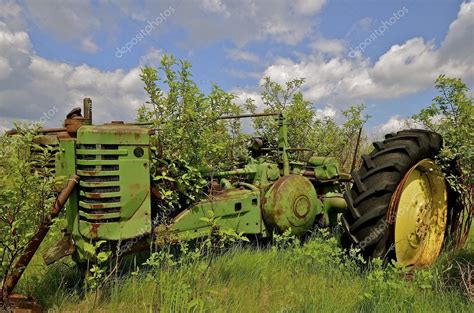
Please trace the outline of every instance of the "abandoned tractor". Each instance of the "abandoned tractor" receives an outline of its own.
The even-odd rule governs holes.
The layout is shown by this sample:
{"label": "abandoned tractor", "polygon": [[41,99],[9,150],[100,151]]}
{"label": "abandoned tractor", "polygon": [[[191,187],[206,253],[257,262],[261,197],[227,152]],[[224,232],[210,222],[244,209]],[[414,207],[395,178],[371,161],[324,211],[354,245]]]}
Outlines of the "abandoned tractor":
{"label": "abandoned tractor", "polygon": [[[157,183],[151,170],[154,141],[153,130],[150,126],[117,122],[101,125],[92,125],[92,102],[87,97],[84,101],[84,117],[79,109],[73,110],[66,118],[64,128],[45,130],[35,139],[38,143],[49,146],[56,153],[55,174],[69,179],[66,187],[59,196],[55,208],[56,216],[64,202],[67,225],[64,238],[44,255],[48,264],[70,254],[77,263],[83,264],[93,257],[90,253],[95,242],[105,240],[111,247],[121,245],[127,254],[161,240],[190,240],[210,235],[211,227],[230,229],[253,238],[271,238],[273,234],[290,230],[293,235],[302,235],[311,231],[316,227],[343,227],[342,246],[360,248],[366,257],[387,257],[409,266],[431,265],[437,258],[451,229],[449,189],[440,167],[434,160],[443,145],[441,136],[430,131],[413,129],[387,135],[384,141],[374,143],[375,150],[363,157],[361,168],[350,175],[341,173],[335,158],[311,157],[305,162],[290,160],[292,152],[301,148],[288,147],[288,127],[285,114],[277,113],[222,117],[226,119],[262,116],[278,119],[278,146],[274,154],[277,158],[268,158],[268,148],[262,138],[254,138],[251,147],[252,161],[241,168],[201,174],[209,179],[207,196],[178,212],[160,212],[159,195],[154,189]],[[209,212],[216,218],[213,226],[206,222]],[[167,223],[162,225],[156,217],[167,215]],[[39,233],[34,239],[39,243],[46,233]],[[37,247],[33,246],[25,250],[32,256]],[[25,256],[22,266],[29,260]]]}

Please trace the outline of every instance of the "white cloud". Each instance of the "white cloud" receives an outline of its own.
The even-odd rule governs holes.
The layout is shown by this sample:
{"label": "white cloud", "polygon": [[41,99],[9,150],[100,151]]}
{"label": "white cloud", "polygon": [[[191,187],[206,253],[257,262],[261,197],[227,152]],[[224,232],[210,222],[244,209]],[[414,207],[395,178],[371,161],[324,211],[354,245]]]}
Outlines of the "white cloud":
{"label": "white cloud", "polygon": [[250,62],[258,62],[259,60],[258,56],[257,55],[250,52],[238,49],[227,49],[226,52],[227,57],[232,60],[238,60]]}
{"label": "white cloud", "polygon": [[69,1],[45,0],[40,1],[34,0],[26,0],[26,4],[28,16],[32,21],[45,30],[54,34],[61,40],[66,41],[80,40],[106,25],[102,24],[103,20],[97,17],[101,10],[94,10],[90,1],[85,1],[73,0]]}
{"label": "white cloud", "polygon": [[223,14],[228,17],[230,14],[225,4],[220,0],[201,0],[202,5],[204,9],[210,12],[214,13]]}
{"label": "white cloud", "polygon": [[[401,45],[393,45],[389,51],[382,55],[370,71],[370,76],[375,83],[374,87],[382,87],[387,96],[398,97],[396,96],[412,93],[424,88],[430,85],[440,73],[440,67],[439,56],[432,43],[425,43],[422,38],[413,38]],[[373,93],[377,92],[374,89]]]}
{"label": "white cloud", "polygon": [[325,118],[334,118],[337,114],[337,110],[329,106],[327,106],[322,109],[316,109],[316,117],[320,119]]}
{"label": "white cloud", "polygon": [[146,54],[141,57],[140,61],[140,65],[142,66],[146,65],[154,67],[159,67],[161,63],[161,60],[164,54],[163,50],[161,49],[160,49],[153,48],[148,50]]}
{"label": "white cloud", "polygon": [[16,2],[15,0],[0,0],[0,19],[9,25],[10,29],[14,29],[15,30],[24,28],[24,23],[21,16],[22,11],[20,6]]}
{"label": "white cloud", "polygon": [[[452,67],[453,72],[457,71],[461,74],[464,72],[471,72],[470,77],[474,76],[474,2],[462,3],[456,20],[451,23],[446,37],[439,51],[440,57],[440,61],[446,63],[446,67]],[[461,76],[454,73],[455,76]]]}
{"label": "white cloud", "polygon": [[0,120],[0,135],[3,132],[8,130],[11,129],[11,125],[9,121]]}
{"label": "white cloud", "polygon": [[384,134],[394,132],[407,128],[409,121],[407,118],[403,118],[399,116],[392,116],[387,122],[375,128],[380,129],[381,133]]}
{"label": "white cloud", "polygon": [[[368,17],[365,17],[355,22],[350,29],[345,35],[345,38],[347,38],[355,34],[356,34],[369,31],[372,26],[374,22],[372,18]],[[348,9],[350,9],[349,6]]]}
{"label": "white cloud", "polygon": [[326,0],[294,0],[294,4],[298,12],[305,15],[311,15],[321,10],[321,9],[324,5],[326,2]]}
{"label": "white cloud", "polygon": [[426,42],[421,37],[413,38],[402,44],[394,45],[373,64],[370,59],[356,58],[352,59],[339,56],[328,57],[320,53],[300,56],[298,60],[280,59],[266,69],[264,74],[281,83],[297,77],[305,77],[306,81],[303,88],[306,97],[313,102],[324,101],[332,105],[345,106],[370,99],[391,99],[417,92],[432,86],[433,82],[438,75],[443,74],[462,78],[469,82],[474,81],[474,42],[473,38],[474,28],[474,2],[462,4],[457,18],[451,25],[444,41],[438,50],[432,42]]}
{"label": "white cloud", "polygon": [[91,53],[95,53],[98,49],[97,45],[96,44],[90,37],[83,39],[81,43],[81,49],[86,52]]}
{"label": "white cloud", "polygon": [[241,105],[245,103],[249,98],[253,100],[257,108],[257,112],[263,110],[264,106],[259,93],[256,91],[244,89],[235,89],[230,92],[236,96],[235,103]]}
{"label": "white cloud", "polygon": [[[260,96],[260,93],[254,90],[248,89],[240,88],[229,91],[237,97],[233,100],[237,104],[242,105],[249,99],[253,100],[256,107],[256,112],[262,112],[264,108],[264,105]],[[243,133],[251,134],[255,131],[252,124],[252,120],[248,118],[245,118],[240,120]]]}
{"label": "white cloud", "polygon": [[1,56],[0,57],[0,81],[7,78],[11,73],[12,72],[12,68],[10,66],[9,61],[5,58]]}
{"label": "white cloud", "polygon": [[[114,1],[72,0],[68,1],[54,0],[25,0],[26,7],[25,12],[26,18],[43,30],[53,35],[59,40],[73,43],[78,42],[80,49],[84,38],[94,38],[98,34],[108,34],[110,40],[116,40],[120,27],[120,22],[125,20],[145,23],[149,20],[153,20],[171,6],[175,9],[175,13],[152,36],[158,36],[170,28],[177,27],[185,30],[189,36],[187,42],[194,44],[205,44],[211,41],[225,39],[232,41],[241,47],[250,42],[268,39],[292,45],[299,43],[312,32],[319,22],[317,16],[325,4],[326,0],[243,0],[239,1],[229,0],[217,0],[179,1],[171,0],[138,2],[130,0]],[[10,7],[20,10],[19,6],[12,0],[0,0],[8,3]]]}
{"label": "white cloud", "polygon": [[[226,39],[232,41],[241,47],[250,42],[268,39],[292,45],[299,43],[317,26],[318,20],[316,16],[321,10],[325,1],[319,0],[304,1],[284,0],[243,0],[239,1],[225,0],[175,1],[171,0],[155,1],[147,1],[140,3],[125,0],[113,2],[109,1],[100,1],[94,5],[98,10],[90,12],[91,0],[81,1],[80,5],[74,1],[61,3],[61,14],[49,12],[44,8],[49,6],[33,0],[28,0],[31,10],[32,19],[41,27],[55,33],[58,37],[67,38],[66,33],[73,38],[82,38],[100,30],[116,29],[118,22],[109,16],[114,12],[118,12],[121,19],[130,19],[144,23],[155,18],[160,13],[172,6],[176,12],[162,26],[159,31],[153,34],[156,36],[161,32],[174,27],[179,27],[187,32],[190,45],[205,44],[211,41]],[[67,31],[55,30],[55,28],[64,25],[64,19],[71,19],[71,27],[67,27]],[[84,25],[75,23],[85,18]],[[104,14],[108,18],[106,22],[101,20]],[[58,1],[46,0],[54,3]]]}
{"label": "white cloud", "polygon": [[412,119],[407,117],[403,117],[399,115],[395,115],[390,117],[386,122],[378,125],[374,127],[370,133],[375,139],[383,138],[384,135],[394,132],[397,132],[404,129],[417,128],[423,128],[422,124],[417,123]]}
{"label": "white cloud", "polygon": [[139,78],[139,68],[133,68],[128,71],[119,70],[111,71],[102,71],[87,65],[73,66],[63,63],[53,61],[37,56],[32,47],[28,34],[22,31],[13,31],[7,28],[6,24],[0,22],[0,38],[1,66],[9,65],[12,69],[9,74],[4,76],[0,85],[0,114],[3,128],[11,127],[12,120],[27,119],[31,121],[38,121],[51,109],[57,107],[58,113],[44,120],[47,126],[59,126],[67,112],[74,107],[80,106],[84,97],[91,97],[94,102],[94,117],[97,122],[103,122],[121,119],[134,120],[135,112],[145,99],[145,94]]}
{"label": "white cloud", "polygon": [[322,37],[312,42],[311,47],[317,51],[331,55],[337,55],[335,56],[342,54],[345,50],[345,44],[343,40],[335,39],[327,39]]}

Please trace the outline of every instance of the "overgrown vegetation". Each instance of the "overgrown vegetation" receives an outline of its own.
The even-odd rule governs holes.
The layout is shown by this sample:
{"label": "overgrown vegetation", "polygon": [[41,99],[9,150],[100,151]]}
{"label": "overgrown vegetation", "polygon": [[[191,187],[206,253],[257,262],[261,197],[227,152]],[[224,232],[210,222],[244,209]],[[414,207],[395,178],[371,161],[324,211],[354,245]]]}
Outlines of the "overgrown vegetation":
{"label": "overgrown vegetation", "polygon": [[[333,116],[319,116],[309,101],[305,100],[301,89],[304,79],[295,79],[288,82],[284,85],[272,81],[269,77],[265,77],[262,85],[263,91],[261,95],[262,107],[258,107],[253,99],[247,99],[245,106],[252,113],[259,111],[264,113],[275,112],[285,112],[288,118],[289,129],[288,140],[291,147],[300,148],[307,148],[313,151],[313,155],[335,157],[339,162],[342,170],[349,171],[359,135],[370,116],[363,113],[365,105],[361,104],[352,106],[348,109],[338,113],[342,119],[338,124]],[[254,118],[253,125],[256,135],[265,138],[270,141],[271,146],[276,147],[277,127],[275,120],[266,118]],[[360,155],[368,148],[367,135],[361,132],[358,152],[355,160],[360,160]]]}
{"label": "overgrown vegetation", "polygon": [[449,78],[444,75],[440,75],[435,82],[435,87],[440,94],[433,99],[432,104],[426,108],[422,109],[420,113],[413,116],[413,120],[428,129],[439,133],[443,136],[444,144],[439,159],[446,175],[447,180],[456,197],[450,205],[456,209],[451,210],[450,219],[458,222],[453,224],[449,233],[455,243],[461,246],[466,242],[468,235],[468,230],[471,223],[471,217],[473,210],[474,159],[474,111],[473,98],[468,95],[468,87],[460,78]]}
{"label": "overgrown vegetation", "polygon": [[[102,254],[88,279],[88,289],[80,282],[78,270],[69,258],[46,269],[37,256],[19,287],[19,291],[34,295],[46,310],[86,311],[97,309],[108,311],[283,311],[473,311],[473,247],[469,246],[467,252],[448,253],[431,269],[410,270],[393,263],[384,267],[379,259],[367,264],[355,250],[346,252],[339,247],[337,238],[320,230],[304,243],[286,233],[274,236],[272,246],[247,243],[248,239],[241,234],[213,227],[210,236],[196,243],[183,243],[151,251],[141,260],[139,256],[132,258],[129,269],[120,274],[106,275],[107,254]],[[330,117],[320,117],[300,90],[305,80],[296,79],[282,85],[265,78],[261,97],[263,106],[248,98],[244,106],[237,105],[234,96],[215,86],[207,96],[193,82],[189,64],[165,55],[158,69],[144,67],[141,76],[150,99],[138,112],[138,121],[152,124],[157,145],[153,153],[152,178],[162,197],[161,207],[176,211],[203,196],[202,189],[207,182],[203,177],[211,169],[230,168],[249,159],[246,147],[248,136],[242,132],[239,121],[218,119],[225,115],[235,115],[244,112],[286,112],[289,122],[289,142],[291,146],[311,148],[317,156],[336,156],[345,171],[351,169],[352,157],[360,133],[360,147],[357,158],[368,148],[367,137],[362,130],[369,117],[364,112],[365,105],[356,105],[339,113],[338,122]],[[45,216],[53,201],[55,181],[46,165],[51,161],[51,154],[42,147],[33,143],[34,128],[19,128],[18,136],[0,136],[0,282],[8,274],[13,263]],[[435,98],[432,105],[414,116],[414,120],[444,135],[445,143],[442,156],[447,166],[456,166],[462,173],[461,180],[449,176],[451,185],[462,195],[462,211],[467,222],[472,205],[474,127],[472,98],[467,97],[467,87],[461,80],[440,76],[435,84],[441,95]],[[256,135],[267,138],[274,147],[276,125],[273,119],[255,118],[252,122]],[[60,234],[54,230],[43,246],[49,246]],[[37,151],[35,157],[30,156],[32,150]],[[212,215],[207,222],[214,223]]]}
{"label": "overgrown vegetation", "polygon": [[189,63],[185,61],[178,61],[169,56],[164,56],[158,69],[147,67],[142,69],[141,78],[145,85],[145,89],[149,97],[147,103],[138,110],[138,122],[151,122],[156,132],[156,138],[159,144],[158,157],[173,160],[182,160],[198,168],[217,167],[232,164],[232,157],[235,157],[241,140],[239,124],[219,120],[223,115],[240,113],[240,107],[234,103],[234,96],[214,85],[209,95],[204,95],[193,81]]}
{"label": "overgrown vegetation", "polygon": [[[115,277],[100,288],[98,298],[94,292],[83,294],[80,286],[75,281],[78,275],[64,264],[58,264],[37,276],[31,271],[22,283],[20,290],[31,291],[44,307],[57,311],[89,311],[93,310],[110,312],[121,311],[139,312],[144,311],[189,312],[213,311],[222,312],[299,312],[304,311],[359,312],[397,312],[401,311],[430,312],[472,312],[473,304],[463,294],[459,285],[453,285],[448,272],[459,255],[449,253],[432,268],[410,271],[395,264],[383,267],[380,259],[366,265],[355,250],[348,254],[340,248],[336,238],[323,231],[316,233],[307,241],[303,243],[288,234],[276,235],[271,246],[260,246],[236,243],[217,250],[211,236],[194,245],[183,243],[177,249],[169,247],[154,253],[143,261],[138,257],[130,263],[137,264],[141,270],[131,269],[132,274]],[[37,286],[55,285],[55,289],[43,288],[30,288],[32,282]],[[225,241],[226,235],[222,234],[221,240]]]}
{"label": "overgrown vegetation", "polygon": [[52,155],[48,149],[32,142],[35,134],[35,126],[17,125],[18,134],[13,136],[0,136],[0,280],[1,284],[0,295],[4,295],[5,283],[4,277],[12,273],[14,263],[49,212],[55,198],[55,188],[56,180],[52,173],[52,169],[48,166],[52,159]]}
{"label": "overgrown vegetation", "polygon": [[[174,160],[182,160],[198,168],[208,168],[231,167],[248,160],[247,146],[249,136],[241,132],[240,120],[219,120],[220,117],[227,115],[237,115],[245,111],[253,113],[285,112],[289,122],[289,144],[293,147],[302,147],[312,149],[315,155],[336,157],[340,162],[343,169],[349,170],[359,131],[371,116],[363,113],[365,106],[361,104],[352,106],[348,109],[337,113],[341,119],[341,123],[337,123],[333,117],[319,116],[309,101],[305,100],[301,89],[304,79],[294,79],[282,85],[273,81],[268,77],[263,80],[261,99],[263,106],[257,106],[253,99],[247,99],[244,105],[240,106],[235,103],[235,96],[214,85],[208,95],[204,94],[193,81],[189,63],[185,61],[178,61],[169,56],[164,56],[161,61],[161,66],[157,68],[143,67],[141,77],[150,100],[138,110],[138,122],[151,122],[156,130],[156,138],[159,143],[158,157]],[[268,139],[270,146],[276,147],[277,130],[275,118],[253,118],[253,127],[256,135]],[[362,132],[359,156],[367,145],[367,136]]]}

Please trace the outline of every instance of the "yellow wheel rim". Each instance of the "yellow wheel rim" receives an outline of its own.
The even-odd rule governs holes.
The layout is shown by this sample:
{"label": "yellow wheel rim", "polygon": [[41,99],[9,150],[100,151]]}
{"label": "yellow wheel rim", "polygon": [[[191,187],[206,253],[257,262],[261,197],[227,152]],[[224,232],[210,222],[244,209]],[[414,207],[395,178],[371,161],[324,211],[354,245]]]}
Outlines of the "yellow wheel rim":
{"label": "yellow wheel rim", "polygon": [[409,170],[400,184],[397,189],[392,200],[390,212],[396,212],[391,216],[395,216],[394,239],[396,257],[397,261],[404,265],[411,266],[422,266],[431,265],[437,258],[442,248],[446,226],[447,218],[447,189],[445,181],[439,166],[429,159],[426,159],[421,161]]}

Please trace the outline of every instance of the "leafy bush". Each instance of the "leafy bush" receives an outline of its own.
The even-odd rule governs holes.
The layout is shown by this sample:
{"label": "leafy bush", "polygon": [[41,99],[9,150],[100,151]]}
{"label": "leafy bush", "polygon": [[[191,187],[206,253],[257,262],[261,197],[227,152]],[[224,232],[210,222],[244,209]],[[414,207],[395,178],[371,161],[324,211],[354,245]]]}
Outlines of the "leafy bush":
{"label": "leafy bush", "polygon": [[[305,100],[301,90],[305,79],[294,79],[282,85],[273,81],[266,76],[262,85],[263,90],[261,97],[263,108],[257,106],[254,99],[247,99],[246,108],[254,113],[258,110],[265,112],[286,112],[289,127],[288,138],[290,147],[307,148],[314,150],[314,155],[323,156],[332,156],[338,159],[343,169],[347,171],[350,169],[359,131],[371,116],[362,114],[365,108],[363,104],[352,106],[348,109],[341,112],[342,124],[336,122],[336,117],[318,116],[317,112],[309,101]],[[277,130],[277,124],[274,119],[264,118],[253,118],[253,126],[257,135],[266,138],[272,147],[276,148]],[[361,133],[360,147],[367,147],[367,135]],[[359,160],[364,149],[359,149],[356,160]]]}
{"label": "leafy bush", "polygon": [[233,102],[234,96],[213,85],[210,93],[206,96],[192,80],[189,63],[185,61],[177,61],[173,58],[165,55],[161,61],[161,66],[157,69],[149,67],[144,67],[140,76],[145,84],[145,89],[149,97],[147,104],[142,106],[138,111],[138,122],[152,122],[156,132],[156,138],[159,144],[158,157],[173,160],[182,160],[195,167],[219,167],[230,164],[245,151],[239,148],[245,141],[244,136],[240,134],[240,122],[219,120],[224,115],[240,113],[240,107]]}
{"label": "leafy bush", "polygon": [[428,129],[440,133],[443,137],[444,143],[439,160],[446,174],[446,178],[452,189],[458,196],[450,204],[452,208],[449,218],[451,223],[450,235],[455,244],[462,246],[468,238],[472,214],[474,209],[473,204],[474,166],[474,111],[473,98],[467,95],[468,87],[460,78],[450,78],[441,74],[435,81],[435,87],[440,95],[436,96],[430,106],[421,110],[419,114],[413,115],[413,120]]}
{"label": "leafy bush", "polygon": [[[18,126],[18,134],[11,136],[4,135],[0,137],[0,281],[2,281],[2,292],[7,275],[12,274],[12,267],[40,225],[45,219],[55,199],[55,186],[57,182],[52,173],[52,169],[46,167],[53,157],[48,149],[33,143],[36,127],[23,125],[22,127]],[[35,151],[34,157],[31,151]]]}

